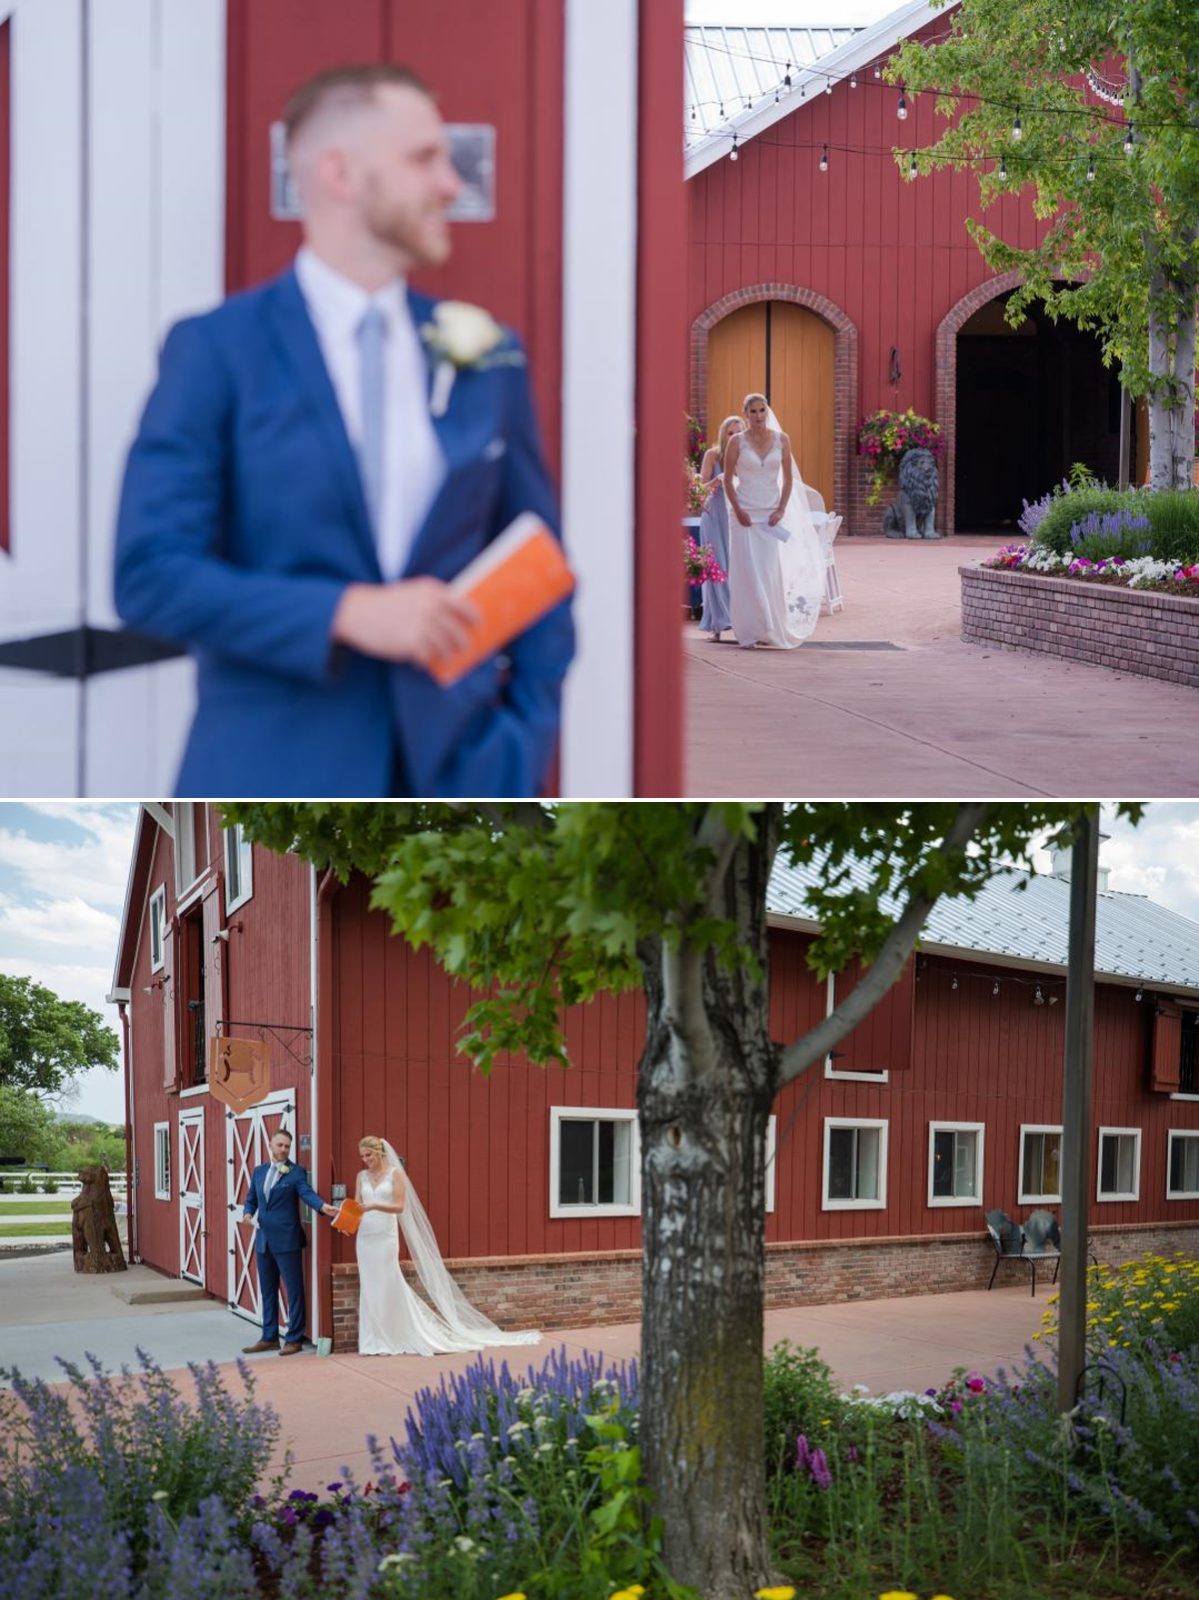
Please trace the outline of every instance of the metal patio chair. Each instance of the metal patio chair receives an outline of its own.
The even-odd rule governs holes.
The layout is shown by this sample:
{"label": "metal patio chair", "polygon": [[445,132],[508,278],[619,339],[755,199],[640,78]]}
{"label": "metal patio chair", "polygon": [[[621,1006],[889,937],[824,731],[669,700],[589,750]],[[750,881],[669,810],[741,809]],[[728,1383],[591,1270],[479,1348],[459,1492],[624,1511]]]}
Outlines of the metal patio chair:
{"label": "metal patio chair", "polygon": [[[1030,1269],[1030,1293],[1035,1297],[1036,1287],[1036,1270],[1038,1261],[1057,1260],[1060,1255],[1059,1249],[1045,1242],[1045,1234],[1039,1247],[1031,1243],[1024,1229],[1001,1210],[992,1210],[985,1213],[987,1232],[996,1254],[988,1290],[992,1289],[1001,1260],[1012,1260],[1025,1263]],[[1049,1213],[1043,1213],[1049,1217],[1056,1231],[1057,1223]]]}

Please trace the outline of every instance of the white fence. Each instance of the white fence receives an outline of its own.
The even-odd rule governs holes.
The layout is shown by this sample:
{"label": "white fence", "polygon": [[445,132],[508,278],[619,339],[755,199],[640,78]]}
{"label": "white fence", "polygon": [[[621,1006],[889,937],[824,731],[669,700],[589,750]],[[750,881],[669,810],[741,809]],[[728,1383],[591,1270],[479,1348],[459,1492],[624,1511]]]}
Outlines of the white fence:
{"label": "white fence", "polygon": [[[0,1181],[5,1198],[16,1200],[39,1201],[53,1197],[72,1198],[80,1192],[81,1186],[78,1171],[64,1172],[45,1172],[38,1169],[0,1167]],[[110,1188],[114,1196],[124,1200],[126,1193],[126,1172],[109,1173]],[[50,1196],[44,1192],[47,1183],[55,1185]],[[25,1188],[27,1180],[33,1192]]]}

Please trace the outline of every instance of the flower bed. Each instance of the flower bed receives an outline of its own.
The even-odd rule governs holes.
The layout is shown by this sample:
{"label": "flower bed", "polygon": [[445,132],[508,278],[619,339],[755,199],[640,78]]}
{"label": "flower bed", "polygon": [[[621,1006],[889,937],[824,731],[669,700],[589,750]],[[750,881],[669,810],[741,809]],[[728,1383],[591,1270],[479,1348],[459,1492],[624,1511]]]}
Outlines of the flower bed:
{"label": "flower bed", "polygon": [[[1143,557],[1114,568],[1100,562],[1069,575],[1051,552],[1035,551],[1032,560],[997,567],[961,566],[962,640],[1028,650],[1199,688],[1199,581],[1149,573]],[[1143,580],[1134,587],[1129,578]]]}

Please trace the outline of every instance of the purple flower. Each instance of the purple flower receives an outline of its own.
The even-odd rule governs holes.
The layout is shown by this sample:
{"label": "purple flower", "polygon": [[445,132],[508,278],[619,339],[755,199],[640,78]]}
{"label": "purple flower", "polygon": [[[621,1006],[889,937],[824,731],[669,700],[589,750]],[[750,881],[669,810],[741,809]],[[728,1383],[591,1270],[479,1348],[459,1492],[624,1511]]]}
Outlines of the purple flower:
{"label": "purple flower", "polygon": [[831,1476],[825,1454],[822,1449],[818,1448],[812,1451],[809,1468],[812,1479],[822,1491],[827,1491],[831,1486]]}

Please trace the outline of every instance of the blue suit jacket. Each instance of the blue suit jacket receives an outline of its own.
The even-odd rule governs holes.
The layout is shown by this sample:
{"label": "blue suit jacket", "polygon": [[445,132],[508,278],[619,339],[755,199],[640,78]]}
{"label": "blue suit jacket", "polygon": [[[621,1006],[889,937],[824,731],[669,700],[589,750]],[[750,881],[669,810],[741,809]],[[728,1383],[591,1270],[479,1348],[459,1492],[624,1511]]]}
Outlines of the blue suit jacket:
{"label": "blue suit jacket", "polygon": [[[540,792],[556,744],[561,684],[574,649],[569,605],[560,605],[511,645],[504,660],[492,656],[451,689],[441,689],[421,668],[387,664],[332,645],[329,632],[338,601],[349,582],[382,582],[356,459],[294,271],[173,327],[126,468],[117,528],[115,598],[121,618],[141,631],[189,646],[197,661],[198,706],[177,785],[179,795],[202,797],[387,796],[399,752],[412,796],[530,796]],[[534,511],[557,530],[557,506],[541,453],[524,364],[460,369],[444,416],[433,420],[447,466],[446,481],[413,545],[404,576],[454,577],[521,511]],[[411,292],[410,307],[417,326],[427,321],[435,301]],[[508,333],[498,353],[520,351]]]}
{"label": "blue suit jacket", "polygon": [[268,1162],[256,1167],[252,1173],[249,1191],[244,1202],[244,1216],[257,1216],[258,1222],[255,1239],[255,1250],[262,1254],[268,1247],[275,1255],[305,1249],[307,1240],[300,1218],[299,1205],[301,1201],[319,1213],[325,1202],[311,1187],[305,1168],[291,1164],[289,1172],[278,1179],[268,1200],[265,1195],[265,1182],[273,1164]]}

